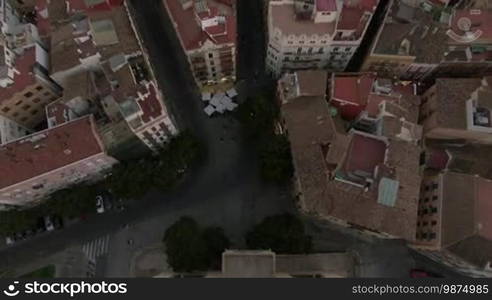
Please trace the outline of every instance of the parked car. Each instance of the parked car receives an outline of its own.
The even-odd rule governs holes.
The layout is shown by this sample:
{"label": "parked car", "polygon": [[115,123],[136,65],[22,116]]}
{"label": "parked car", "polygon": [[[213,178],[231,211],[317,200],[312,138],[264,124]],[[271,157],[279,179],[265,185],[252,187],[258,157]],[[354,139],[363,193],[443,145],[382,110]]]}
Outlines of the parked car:
{"label": "parked car", "polygon": [[104,200],[102,196],[101,195],[97,195],[99,196],[96,196],[96,209],[97,213],[104,213],[105,209],[104,204]]}
{"label": "parked car", "polygon": [[5,237],[6,245],[11,245],[15,243],[15,239],[14,238],[10,236],[7,236]]}
{"label": "parked car", "polygon": [[44,219],[44,224],[47,231],[53,231],[55,229],[54,225],[50,216],[45,216]]}

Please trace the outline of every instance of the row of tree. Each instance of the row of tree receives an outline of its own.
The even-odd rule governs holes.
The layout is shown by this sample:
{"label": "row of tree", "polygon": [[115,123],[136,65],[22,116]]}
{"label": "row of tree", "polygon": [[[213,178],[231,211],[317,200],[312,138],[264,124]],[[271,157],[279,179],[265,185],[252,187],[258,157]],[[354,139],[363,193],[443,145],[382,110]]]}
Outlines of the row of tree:
{"label": "row of tree", "polygon": [[[175,272],[184,272],[203,271],[220,268],[221,259],[221,255],[224,250],[228,248],[231,244],[222,228],[216,227],[201,228],[194,219],[187,217],[182,217],[175,223],[166,230],[163,240],[165,246],[168,264],[172,267]],[[248,249],[270,249],[276,253],[287,254],[300,254],[312,252],[312,240],[310,236],[306,234],[302,220],[295,216],[290,214],[282,214],[265,218],[262,222],[258,224],[250,231],[245,236],[246,242]]]}
{"label": "row of tree", "polygon": [[95,213],[95,197],[102,192],[109,191],[117,198],[123,200],[143,197],[150,189],[159,189],[163,191],[167,191],[175,187],[183,177],[190,166],[197,162],[203,154],[203,149],[200,143],[189,133],[183,133],[175,138],[165,147],[155,155],[142,158],[137,160],[122,162],[114,167],[111,171],[111,175],[97,183],[86,183],[78,184],[62,190],[57,191],[50,195],[50,198],[38,205],[29,209],[0,212],[0,234],[6,235],[36,227],[40,218],[47,215],[54,215],[66,218],[74,218],[89,214]]}
{"label": "row of tree", "polygon": [[294,171],[293,167],[289,141],[285,135],[276,133],[275,126],[280,114],[278,106],[275,100],[275,96],[272,91],[268,91],[255,97],[248,98],[246,102],[241,104],[237,112],[238,118],[243,125],[245,136],[249,143],[255,145],[259,155],[259,159],[261,176],[265,181],[281,185],[289,183]]}

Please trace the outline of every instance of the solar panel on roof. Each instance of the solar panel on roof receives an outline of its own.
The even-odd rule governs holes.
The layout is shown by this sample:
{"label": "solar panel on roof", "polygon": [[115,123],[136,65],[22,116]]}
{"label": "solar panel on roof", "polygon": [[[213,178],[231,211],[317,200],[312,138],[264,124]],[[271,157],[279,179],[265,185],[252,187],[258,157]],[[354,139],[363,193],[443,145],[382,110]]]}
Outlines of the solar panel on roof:
{"label": "solar panel on roof", "polygon": [[384,177],[380,180],[379,184],[378,193],[378,204],[381,204],[387,206],[394,207],[397,199],[399,185],[399,181],[398,181]]}

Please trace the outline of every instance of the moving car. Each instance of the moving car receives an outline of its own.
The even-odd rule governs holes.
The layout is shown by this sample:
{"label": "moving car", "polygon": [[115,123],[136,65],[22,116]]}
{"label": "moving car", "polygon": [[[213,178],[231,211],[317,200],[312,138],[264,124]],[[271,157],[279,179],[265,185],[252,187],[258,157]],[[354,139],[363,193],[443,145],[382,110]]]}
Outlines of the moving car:
{"label": "moving car", "polygon": [[55,229],[54,225],[50,216],[45,216],[44,219],[44,224],[47,231],[53,231]]}
{"label": "moving car", "polygon": [[7,235],[5,239],[6,241],[6,245],[11,245],[15,243],[15,241],[13,237],[8,236]]}
{"label": "moving car", "polygon": [[105,210],[104,205],[104,201],[102,196],[101,195],[97,195],[99,196],[96,196],[96,209],[97,213],[104,213]]}

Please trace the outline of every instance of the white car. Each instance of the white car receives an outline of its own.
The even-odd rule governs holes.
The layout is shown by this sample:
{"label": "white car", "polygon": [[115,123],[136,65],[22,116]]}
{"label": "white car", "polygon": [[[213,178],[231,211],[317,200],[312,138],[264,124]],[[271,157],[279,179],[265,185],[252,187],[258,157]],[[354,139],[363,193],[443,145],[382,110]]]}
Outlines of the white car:
{"label": "white car", "polygon": [[44,222],[46,230],[49,231],[53,231],[55,228],[51,219],[49,216],[45,216],[44,218]]}
{"label": "white car", "polygon": [[102,196],[98,195],[97,197],[96,195],[96,210],[98,214],[104,213],[105,210],[104,205],[104,201]]}
{"label": "white car", "polygon": [[15,242],[13,238],[9,236],[6,236],[5,241],[6,239],[6,245],[11,245]]}

